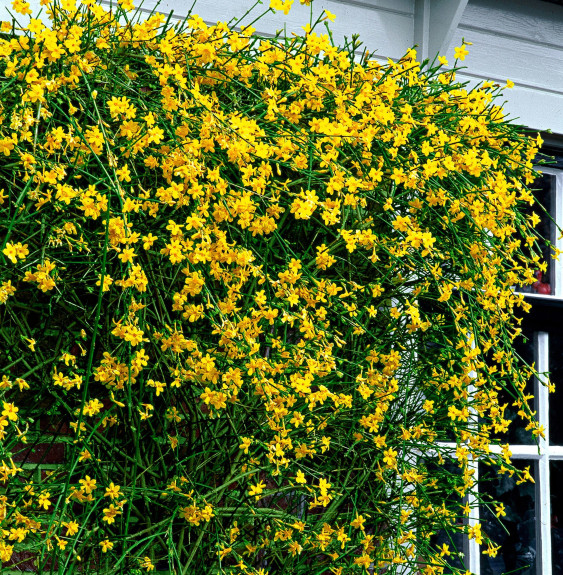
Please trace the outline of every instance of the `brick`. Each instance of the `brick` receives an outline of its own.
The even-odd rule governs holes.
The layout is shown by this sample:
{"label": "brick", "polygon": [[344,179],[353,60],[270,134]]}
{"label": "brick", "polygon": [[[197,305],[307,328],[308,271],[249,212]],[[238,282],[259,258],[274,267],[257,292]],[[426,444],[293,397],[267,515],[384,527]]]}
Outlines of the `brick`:
{"label": "brick", "polygon": [[37,567],[34,560],[36,554],[29,551],[15,551],[12,555],[11,559],[3,567],[7,570],[11,569],[17,572],[37,572]]}
{"label": "brick", "polygon": [[40,420],[40,432],[43,434],[47,434],[67,436],[71,435],[72,431],[67,423],[54,418],[53,416],[42,416]]}
{"label": "brick", "polygon": [[18,463],[46,463],[55,464],[64,462],[65,454],[65,445],[62,443],[40,443],[34,445],[19,443],[14,448],[15,453],[13,460]]}

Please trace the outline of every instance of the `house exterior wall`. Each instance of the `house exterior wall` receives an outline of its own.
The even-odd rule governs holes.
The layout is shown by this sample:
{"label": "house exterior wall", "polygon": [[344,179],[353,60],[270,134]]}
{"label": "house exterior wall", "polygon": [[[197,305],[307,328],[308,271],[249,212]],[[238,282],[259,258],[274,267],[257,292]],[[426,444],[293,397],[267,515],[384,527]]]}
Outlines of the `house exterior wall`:
{"label": "house exterior wall", "polygon": [[453,54],[454,47],[461,45],[462,38],[473,43],[466,61],[468,69],[461,77],[473,81],[486,78],[505,84],[508,77],[516,86],[507,95],[509,99],[505,107],[513,118],[519,118],[518,122],[538,130],[551,130],[555,133],[563,134],[563,6],[537,0],[470,0],[455,31],[447,55]]}
{"label": "house exterior wall", "polygon": [[[288,35],[292,33],[303,33],[302,27],[309,22],[312,9],[315,19],[325,8],[337,16],[331,27],[335,43],[343,44],[346,37],[350,38],[354,34],[359,34],[364,46],[371,51],[377,50],[377,55],[383,58],[400,58],[412,44],[414,29],[414,0],[314,0],[311,7],[299,4],[299,0],[295,0],[293,7],[286,17],[281,11],[275,14],[268,13],[255,25],[258,33],[269,35],[285,28]],[[241,16],[255,4],[257,0],[197,0],[193,11],[208,22],[227,21]],[[161,12],[173,11],[178,19],[186,16],[192,3],[184,0],[165,0],[158,5]],[[262,6],[258,6],[240,24],[248,24],[267,9],[270,0],[263,0]],[[146,0],[142,7],[148,10],[155,9],[157,0]],[[327,32],[321,24],[319,33]]]}

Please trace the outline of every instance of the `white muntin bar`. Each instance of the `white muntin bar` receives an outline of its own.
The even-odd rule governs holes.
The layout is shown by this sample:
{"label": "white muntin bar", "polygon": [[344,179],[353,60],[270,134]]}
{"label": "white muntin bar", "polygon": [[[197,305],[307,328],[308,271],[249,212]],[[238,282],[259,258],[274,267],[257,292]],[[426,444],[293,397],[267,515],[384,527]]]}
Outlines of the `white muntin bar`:
{"label": "white muntin bar", "polygon": [[[475,539],[469,539],[467,536],[464,540],[464,550],[467,558],[466,565],[467,569],[475,575],[480,575],[480,546]],[[469,515],[467,521],[469,527],[473,527],[480,523],[480,511],[477,498],[471,490],[467,497],[467,501],[470,507]],[[478,460],[472,460],[468,465],[473,470],[475,483],[478,486],[479,477]],[[476,410],[472,408],[470,411],[470,416],[474,422],[472,426],[472,431],[478,431],[477,415]],[[472,334],[467,334],[471,339],[471,349],[475,348],[476,345],[475,338]],[[471,383],[468,390],[471,397],[475,392],[475,386]],[[472,371],[469,376],[474,380],[477,376],[476,372]]]}
{"label": "white muntin bar", "polygon": [[[550,469],[549,426],[549,404],[548,389],[538,377],[534,382],[536,403],[536,410],[538,421],[545,431],[545,438],[539,438],[539,458],[536,465],[537,474],[535,487],[536,503],[536,540],[537,550],[536,571],[538,575],[552,575],[551,548],[551,522],[550,499]],[[539,332],[534,334],[535,347],[537,356],[536,365],[537,371],[541,374],[549,371],[549,334],[545,332]]]}
{"label": "white muntin bar", "polygon": [[[464,536],[464,553],[466,557],[465,567],[474,575],[480,575],[480,547],[476,540]],[[468,526],[473,527],[480,522],[480,512],[476,496],[471,492],[467,497],[467,501],[470,506],[470,512],[467,521]],[[479,479],[478,470],[478,462],[474,460],[469,463],[469,467],[474,470],[474,478],[477,483]]]}

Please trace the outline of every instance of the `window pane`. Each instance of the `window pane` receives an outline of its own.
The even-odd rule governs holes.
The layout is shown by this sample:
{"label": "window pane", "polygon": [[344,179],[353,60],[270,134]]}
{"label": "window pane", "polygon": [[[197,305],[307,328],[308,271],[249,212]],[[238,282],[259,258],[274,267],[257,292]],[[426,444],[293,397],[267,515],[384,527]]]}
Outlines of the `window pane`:
{"label": "window pane", "polygon": [[[501,518],[502,524],[496,516],[494,507],[485,504],[479,508],[483,532],[487,534],[496,545],[501,545],[495,558],[481,553],[481,575],[502,575],[513,572],[519,575],[536,575],[536,537],[535,514],[535,484],[528,482],[517,485],[517,475],[511,477],[507,474],[500,475],[495,468],[479,465],[481,492],[486,503],[491,497],[504,505],[505,516]],[[531,475],[535,476],[534,461],[517,461],[516,466],[521,469],[529,466]],[[487,546],[482,546],[481,550],[486,550]]]}
{"label": "window pane", "polygon": [[550,464],[550,491],[551,513],[552,560],[552,571],[553,575],[563,575],[563,492],[561,488],[563,484],[563,461],[552,461]]}
{"label": "window pane", "polygon": [[[465,522],[461,511],[455,520],[456,528],[450,529],[440,529],[436,534],[431,537],[431,543],[434,549],[441,552],[443,559],[449,567],[444,570],[444,575],[448,575],[452,573],[454,568],[460,569],[464,568],[464,543],[468,537],[462,532]],[[461,483],[463,481],[461,471],[457,459],[453,458],[448,458],[445,454],[443,464],[438,464],[436,460],[427,460],[426,465],[426,470],[430,476],[437,477],[447,471],[447,473],[457,477]],[[447,507],[452,507],[460,501],[457,494],[450,493],[446,498],[446,503]]]}
{"label": "window pane", "polygon": [[[533,284],[522,289],[523,292],[545,295],[551,295],[555,293],[555,279],[553,261],[551,257],[551,250],[549,243],[555,244],[556,230],[549,214],[555,214],[555,191],[556,181],[555,176],[548,174],[544,174],[536,179],[532,187],[536,189],[534,196],[540,206],[529,207],[526,211],[530,216],[534,211],[540,219],[539,223],[535,228],[537,232],[545,241],[541,242],[541,249],[542,261],[547,264],[547,269],[544,273],[538,269],[535,274],[537,281]],[[542,210],[542,206],[546,211]]]}
{"label": "window pane", "polygon": [[549,362],[550,378],[551,382],[555,384],[555,392],[549,395],[549,403],[551,408],[549,411],[549,440],[551,445],[563,445],[563,421],[560,410],[556,408],[562,405],[563,397],[563,335],[552,331],[549,335]]}
{"label": "window pane", "polygon": [[[498,438],[505,442],[513,444],[520,444],[529,445],[537,443],[531,431],[525,429],[527,422],[518,415],[519,407],[513,405],[516,398],[512,395],[504,390],[498,391],[499,399],[499,403],[507,405],[504,414],[504,419],[511,422],[507,433],[493,433],[493,437]],[[529,334],[526,342],[522,337],[518,339],[514,346],[516,353],[527,363],[531,365],[535,360],[535,347],[533,334]],[[533,396],[534,388],[534,382],[532,377],[527,383],[525,390],[526,396]],[[535,410],[533,398],[528,401],[532,410]]]}
{"label": "window pane", "polygon": [[[433,546],[437,549],[442,549],[445,544],[448,548],[449,555],[444,554],[444,558],[445,558],[449,567],[460,569],[465,568],[459,557],[463,552],[464,537],[462,533],[456,532],[449,532],[442,530],[431,538]],[[445,568],[444,575],[448,575],[452,573],[452,569]]]}

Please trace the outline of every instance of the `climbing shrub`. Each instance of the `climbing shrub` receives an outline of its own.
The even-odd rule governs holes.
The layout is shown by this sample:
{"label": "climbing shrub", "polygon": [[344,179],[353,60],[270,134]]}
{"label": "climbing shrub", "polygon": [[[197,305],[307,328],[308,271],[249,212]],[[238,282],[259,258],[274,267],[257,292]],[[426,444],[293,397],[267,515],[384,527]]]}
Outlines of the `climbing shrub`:
{"label": "climbing shrub", "polygon": [[[527,206],[532,203],[533,159],[540,143],[506,120],[497,100],[503,89],[489,81],[471,89],[456,81],[456,70],[445,59],[419,64],[412,49],[398,62],[379,62],[353,41],[337,47],[323,27],[332,15],[324,11],[298,35],[262,38],[246,23],[207,25],[196,15],[174,25],[162,15],[136,13],[129,0],[109,10],[91,0],[44,0],[43,14],[26,26],[3,22],[0,46],[0,336],[0,461],[0,556],[5,568],[34,569],[41,573],[129,573],[158,570],[170,573],[367,573],[441,573],[456,550],[436,547],[434,534],[463,532],[496,553],[484,530],[464,520],[479,500],[473,475],[476,458],[524,482],[530,473],[512,466],[508,447],[491,450],[508,426],[500,396],[511,396],[534,435],[543,433],[533,419],[524,390],[532,371],[512,351],[525,301],[516,288],[533,283],[542,263]],[[26,16],[29,4],[16,0],[13,9]],[[273,1],[271,9],[289,10],[289,3]]]}

